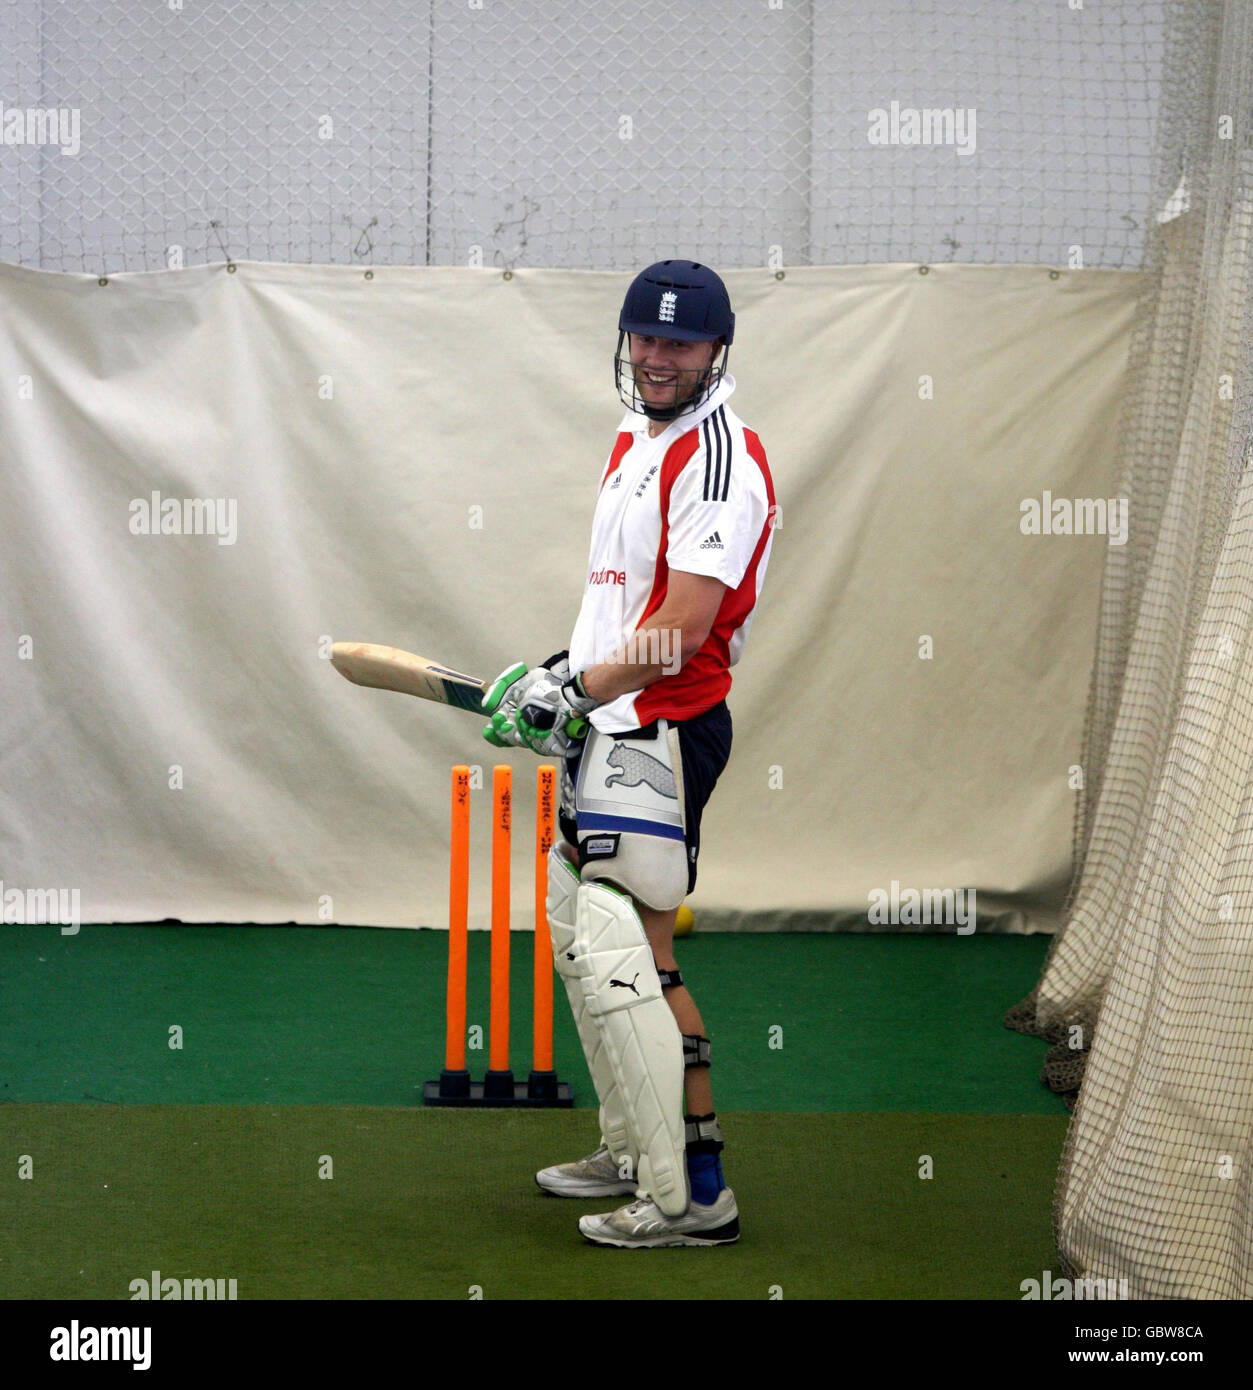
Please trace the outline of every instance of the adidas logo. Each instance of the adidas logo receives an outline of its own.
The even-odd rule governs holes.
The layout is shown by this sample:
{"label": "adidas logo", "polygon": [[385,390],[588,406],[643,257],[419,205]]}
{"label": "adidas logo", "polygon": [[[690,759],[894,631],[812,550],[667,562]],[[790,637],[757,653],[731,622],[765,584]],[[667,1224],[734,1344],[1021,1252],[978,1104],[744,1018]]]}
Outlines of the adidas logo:
{"label": "adidas logo", "polygon": [[724,547],[719,534],[716,530],[700,545],[699,549],[723,549]]}

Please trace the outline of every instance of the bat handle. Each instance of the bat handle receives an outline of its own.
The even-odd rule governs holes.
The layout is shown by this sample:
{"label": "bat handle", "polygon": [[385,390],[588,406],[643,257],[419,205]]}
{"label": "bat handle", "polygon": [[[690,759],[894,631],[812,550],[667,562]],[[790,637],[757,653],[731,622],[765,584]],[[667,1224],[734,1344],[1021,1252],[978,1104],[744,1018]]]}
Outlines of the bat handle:
{"label": "bat handle", "polygon": [[528,702],[522,706],[519,712],[521,719],[533,728],[543,731],[551,730],[554,726],[555,718],[555,711],[538,704]]}
{"label": "bat handle", "polygon": [[[522,706],[520,713],[523,719],[534,728],[543,730],[553,728],[554,712],[539,705],[528,703]],[[565,733],[572,739],[579,739],[585,736],[589,726],[588,721],[582,716],[576,715],[569,719],[565,726]]]}

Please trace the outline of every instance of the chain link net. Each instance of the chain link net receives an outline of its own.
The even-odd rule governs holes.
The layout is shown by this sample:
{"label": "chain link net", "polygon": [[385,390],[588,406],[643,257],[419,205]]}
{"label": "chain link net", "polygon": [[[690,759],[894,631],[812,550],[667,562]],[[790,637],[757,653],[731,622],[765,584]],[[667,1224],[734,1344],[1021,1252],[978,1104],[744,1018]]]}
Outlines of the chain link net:
{"label": "chain link net", "polygon": [[[7,140],[0,169],[0,259],[48,269],[107,272],[239,259],[352,264],[471,264],[628,270],[673,253],[728,267],[883,262],[1066,263],[1079,246],[1085,266],[1137,267],[1142,254],[1162,51],[1162,0],[1070,7],[989,0],[564,0],[322,0],[318,3],[76,4],[13,0],[0,8],[0,98],[11,121],[29,109],[80,112],[80,150]],[[974,112],[973,151],[954,143],[871,143],[871,113],[891,108]]]}

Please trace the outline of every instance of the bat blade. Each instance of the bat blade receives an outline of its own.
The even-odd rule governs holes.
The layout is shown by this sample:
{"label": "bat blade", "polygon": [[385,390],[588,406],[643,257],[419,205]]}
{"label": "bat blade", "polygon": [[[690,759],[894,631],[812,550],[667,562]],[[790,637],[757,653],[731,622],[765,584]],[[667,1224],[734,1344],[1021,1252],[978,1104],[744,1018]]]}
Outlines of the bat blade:
{"label": "bat blade", "polygon": [[452,669],[410,652],[380,644],[339,642],[332,645],[331,663],[346,679],[361,686],[390,690],[427,700],[481,713],[480,704],[488,686],[481,679]]}

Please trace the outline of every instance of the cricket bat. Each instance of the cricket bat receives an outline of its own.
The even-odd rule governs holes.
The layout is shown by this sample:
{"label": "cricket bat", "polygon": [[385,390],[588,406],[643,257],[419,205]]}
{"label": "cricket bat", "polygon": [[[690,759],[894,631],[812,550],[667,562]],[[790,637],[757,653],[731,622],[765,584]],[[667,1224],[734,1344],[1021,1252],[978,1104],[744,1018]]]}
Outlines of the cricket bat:
{"label": "cricket bat", "polygon": [[338,642],[332,645],[331,664],[349,681],[362,686],[396,691],[427,700],[481,713],[481,702],[487,691],[487,684],[477,677],[459,672],[418,655],[393,647],[369,643]]}
{"label": "cricket bat", "polygon": [[[339,642],[332,645],[332,665],[348,680],[361,686],[395,691],[445,705],[451,705],[483,715],[481,702],[489,686],[481,679],[404,650],[380,644]],[[583,737],[588,723],[579,716],[568,721],[567,732],[574,738]]]}

